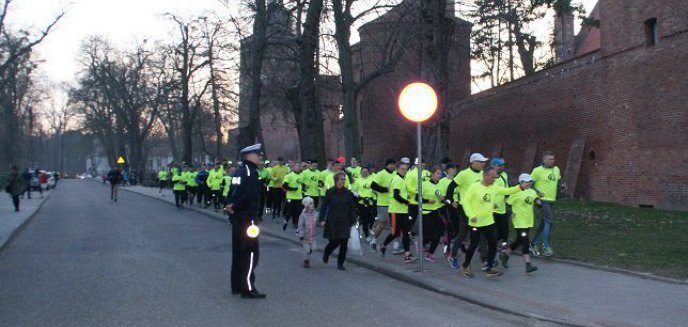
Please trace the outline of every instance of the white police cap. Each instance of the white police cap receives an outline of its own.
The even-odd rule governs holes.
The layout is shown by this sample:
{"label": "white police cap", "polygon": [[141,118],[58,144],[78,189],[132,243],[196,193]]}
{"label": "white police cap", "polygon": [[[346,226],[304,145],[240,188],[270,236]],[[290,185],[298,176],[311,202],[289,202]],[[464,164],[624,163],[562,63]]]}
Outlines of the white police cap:
{"label": "white police cap", "polygon": [[247,147],[240,150],[240,154],[243,155],[249,154],[252,153],[262,154],[262,144],[258,143]]}

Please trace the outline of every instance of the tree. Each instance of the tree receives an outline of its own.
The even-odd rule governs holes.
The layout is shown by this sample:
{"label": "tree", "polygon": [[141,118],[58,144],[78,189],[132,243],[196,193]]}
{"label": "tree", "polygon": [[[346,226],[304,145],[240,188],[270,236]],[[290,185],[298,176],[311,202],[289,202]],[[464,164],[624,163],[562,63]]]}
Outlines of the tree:
{"label": "tree", "polygon": [[0,5],[0,120],[0,161],[1,167],[7,167],[11,164],[27,163],[22,151],[26,133],[31,131],[34,119],[33,108],[27,98],[31,93],[33,85],[33,73],[38,63],[31,58],[32,49],[44,40],[64,15],[64,13],[59,14],[42,30],[35,35],[27,30],[13,30],[8,23],[10,11],[11,0],[3,0]]}

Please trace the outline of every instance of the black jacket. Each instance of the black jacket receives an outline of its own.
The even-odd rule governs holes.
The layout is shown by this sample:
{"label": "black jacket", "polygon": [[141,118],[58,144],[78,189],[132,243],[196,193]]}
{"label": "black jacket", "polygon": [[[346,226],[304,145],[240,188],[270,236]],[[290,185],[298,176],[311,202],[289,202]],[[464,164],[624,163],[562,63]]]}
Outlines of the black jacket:
{"label": "black jacket", "polygon": [[260,196],[261,184],[258,174],[257,166],[251,162],[245,161],[236,171],[232,177],[232,184],[229,196],[225,202],[226,206],[232,203],[234,214],[229,217],[231,224],[245,224],[258,219],[260,211],[261,194]]}
{"label": "black jacket", "polygon": [[355,223],[355,203],[353,193],[344,187],[339,193],[334,186],[327,191],[323,201],[322,216],[326,221],[324,231],[324,237],[327,239],[348,239],[350,234],[350,229]]}

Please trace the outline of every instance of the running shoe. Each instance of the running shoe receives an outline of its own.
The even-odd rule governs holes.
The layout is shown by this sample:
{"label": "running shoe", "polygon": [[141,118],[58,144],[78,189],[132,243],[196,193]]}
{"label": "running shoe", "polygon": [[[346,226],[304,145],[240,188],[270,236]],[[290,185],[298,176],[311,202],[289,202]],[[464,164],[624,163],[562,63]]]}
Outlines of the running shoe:
{"label": "running shoe", "polygon": [[400,255],[406,252],[404,250],[403,248],[401,248],[393,250],[392,254],[396,255]]}
{"label": "running shoe", "polygon": [[503,272],[495,269],[492,269],[492,268],[485,271],[486,276],[490,277],[494,277],[499,276],[503,274]]}
{"label": "running shoe", "polygon": [[533,244],[531,242],[529,249],[530,254],[534,256],[540,256],[540,252],[538,246],[539,245]]}
{"label": "running shoe", "polygon": [[543,255],[548,257],[553,256],[554,256],[554,253],[551,247],[549,246],[547,246],[544,248]]}
{"label": "running shoe", "polygon": [[373,239],[370,243],[371,250],[373,251],[377,251],[378,246],[377,245],[376,241]]}
{"label": "running shoe", "polygon": [[506,269],[508,269],[508,265],[509,257],[507,254],[503,253],[500,256],[500,260],[502,264],[502,266]]}
{"label": "running shoe", "polygon": [[450,257],[449,262],[449,266],[453,269],[457,269],[459,266],[459,262],[457,257]]}
{"label": "running shoe", "polygon": [[418,259],[412,255],[409,255],[404,257],[404,262],[405,264],[409,264],[414,262]]}
{"label": "running shoe", "polygon": [[425,260],[430,262],[434,262],[433,263],[437,261],[437,258],[432,254],[426,254],[425,256]]}
{"label": "running shoe", "polygon": [[286,231],[288,224],[287,222],[284,222],[282,227],[283,231]]}
{"label": "running shoe", "polygon": [[488,265],[487,261],[481,261],[481,271],[487,271],[490,267]]}
{"label": "running shoe", "polygon": [[384,260],[386,249],[384,246],[379,248],[379,253],[382,259],[383,258]]}
{"label": "running shoe", "polygon": [[461,271],[464,276],[468,278],[472,278],[473,276],[472,270],[471,270],[470,266],[468,267],[466,267],[462,265],[461,267]]}
{"label": "running shoe", "polygon": [[538,267],[534,266],[530,263],[527,263],[525,269],[526,273],[530,273],[534,272],[538,270]]}

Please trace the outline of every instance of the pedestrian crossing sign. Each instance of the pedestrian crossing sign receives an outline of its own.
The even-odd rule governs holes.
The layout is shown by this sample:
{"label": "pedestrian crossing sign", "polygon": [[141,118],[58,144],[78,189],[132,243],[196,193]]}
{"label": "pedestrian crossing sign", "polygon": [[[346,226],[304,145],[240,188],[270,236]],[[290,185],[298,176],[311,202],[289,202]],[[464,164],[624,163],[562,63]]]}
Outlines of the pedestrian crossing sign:
{"label": "pedestrian crossing sign", "polygon": [[121,156],[117,159],[116,163],[119,164],[123,164],[125,163],[125,159]]}

